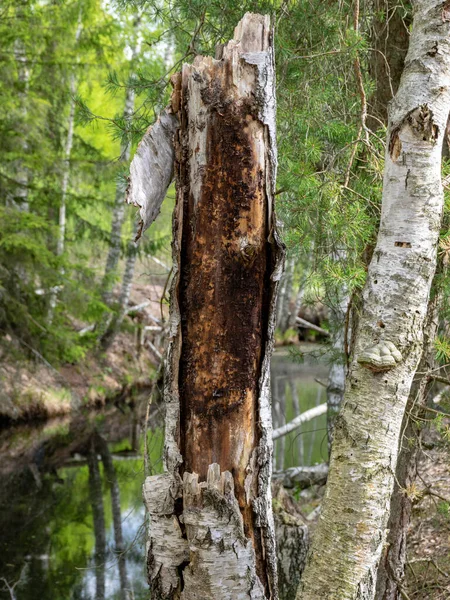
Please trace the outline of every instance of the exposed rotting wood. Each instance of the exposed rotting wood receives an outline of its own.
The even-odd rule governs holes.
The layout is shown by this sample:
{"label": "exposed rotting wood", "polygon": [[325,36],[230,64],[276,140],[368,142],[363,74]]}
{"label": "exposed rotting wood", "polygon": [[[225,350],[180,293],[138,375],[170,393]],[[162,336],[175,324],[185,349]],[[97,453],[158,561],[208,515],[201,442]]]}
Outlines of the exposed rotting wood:
{"label": "exposed rotting wood", "polygon": [[[172,107],[177,113],[179,128],[175,136],[175,171],[177,194],[173,226],[174,275],[172,284],[169,341],[165,380],[166,423],[165,440],[165,475],[146,479],[145,492],[150,517],[149,576],[153,598],[212,599],[277,598],[275,544],[270,492],[272,443],[269,373],[275,316],[276,291],[282,270],[283,250],[277,237],[273,207],[276,169],[274,74],[272,35],[269,17],[247,13],[236,29],[234,37],[222,50],[219,59],[198,56],[192,65],[184,65],[180,76],[174,80]],[[174,548],[168,554],[165,543]]]}

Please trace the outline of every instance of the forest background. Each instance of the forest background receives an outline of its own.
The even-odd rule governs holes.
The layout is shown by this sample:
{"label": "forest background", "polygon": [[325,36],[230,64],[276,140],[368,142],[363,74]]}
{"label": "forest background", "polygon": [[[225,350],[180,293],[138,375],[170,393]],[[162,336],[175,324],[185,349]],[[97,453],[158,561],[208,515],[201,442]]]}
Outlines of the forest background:
{"label": "forest background", "polygon": [[[361,131],[361,97],[372,98],[375,84],[370,74],[369,26],[373,23],[372,9],[362,6],[356,31],[354,26],[353,7],[348,3],[281,3],[247,2],[243,4],[194,2],[119,4],[81,2],[10,2],[2,7],[1,20],[1,154],[1,301],[0,322],[3,341],[23,355],[46,360],[53,365],[81,362],[97,345],[102,326],[79,336],[81,328],[96,324],[119,308],[109,297],[112,284],[120,284],[124,261],[136,249],[129,246],[137,218],[134,209],[126,209],[121,227],[111,227],[124,194],[130,152],[166,104],[170,91],[169,76],[196,54],[213,52],[215,44],[226,39],[244,11],[275,12],[276,16],[278,128],[279,145],[278,212],[284,224],[284,236],[295,265],[295,282],[307,273],[309,297],[332,297],[335,289],[359,290],[364,282],[367,249],[375,238],[381,193],[383,121],[376,115],[376,135]],[[170,223],[163,217],[151,229],[137,248],[140,257],[169,255]],[[107,264],[108,252],[119,245],[121,264]],[[355,79],[354,60],[363,61],[364,81]],[[408,20],[408,6],[401,10]]]}
{"label": "forest background", "polygon": [[[113,389],[135,383],[153,372],[161,349],[152,337],[139,359],[123,357],[123,343],[143,327],[139,319],[125,317],[129,307],[143,298],[135,292],[146,278],[153,277],[164,297],[170,270],[172,188],[163,206],[162,215],[137,244],[133,242],[138,225],[136,209],[124,206],[129,160],[147,127],[153,123],[169,100],[171,75],[197,54],[214,54],[214,46],[230,38],[234,27],[246,11],[274,14],[276,35],[278,156],[277,209],[288,251],[286,273],[279,311],[279,342],[291,338],[299,290],[302,303],[328,307],[326,327],[335,341],[348,325],[342,299],[357,308],[376,238],[380,214],[387,104],[397,88],[408,43],[412,10],[409,2],[342,2],[273,1],[246,2],[189,0],[106,3],[97,0],[51,1],[6,1],[0,9],[0,199],[0,295],[1,411],[5,420],[41,411],[49,413],[105,396]],[[434,342],[435,358],[441,366],[450,361],[450,342],[446,330],[448,312],[446,271],[442,267],[436,283],[445,294],[440,313],[440,330]],[[323,354],[330,363],[346,363],[350,340],[324,346]],[[440,247],[441,264],[445,264],[450,246],[448,227],[448,191]],[[53,393],[48,397],[48,382],[40,389],[32,374],[42,367],[52,374]],[[74,393],[74,371],[88,383]],[[112,348],[121,357],[113,362],[107,360]],[[449,161],[443,161],[443,178],[450,174]],[[436,429],[443,428],[437,416]]]}

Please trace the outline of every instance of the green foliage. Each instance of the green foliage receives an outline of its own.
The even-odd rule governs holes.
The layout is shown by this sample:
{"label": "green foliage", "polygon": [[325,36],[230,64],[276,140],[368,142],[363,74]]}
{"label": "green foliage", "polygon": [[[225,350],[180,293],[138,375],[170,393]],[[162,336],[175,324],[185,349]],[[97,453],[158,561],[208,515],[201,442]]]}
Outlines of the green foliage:
{"label": "green foliage", "polygon": [[[214,54],[214,45],[227,41],[246,10],[271,14],[275,24],[275,53],[277,64],[278,150],[279,157],[277,211],[283,223],[285,241],[300,270],[308,271],[308,295],[331,305],[343,287],[350,294],[361,291],[379,222],[385,131],[381,122],[379,131],[367,132],[361,127],[361,93],[355,75],[355,59],[359,61],[366,100],[370,99],[375,84],[368,75],[371,50],[369,37],[370,13],[362,13],[358,31],[353,26],[353,4],[346,1],[330,8],[326,2],[253,0],[223,2],[219,0],[121,0],[110,6],[98,0],[16,3],[9,0],[0,16],[1,51],[0,56],[0,154],[0,333],[15,336],[52,362],[80,360],[95,344],[95,334],[79,336],[76,330],[101,321],[104,315],[117,309],[104,303],[104,290],[119,281],[118,271],[104,272],[116,192],[125,189],[128,164],[118,160],[129,142],[134,145],[166,104],[170,94],[170,76],[197,54]],[[139,257],[167,251],[171,233],[170,216],[165,214],[138,247]],[[57,257],[58,213],[62,195],[62,179],[69,165],[65,251]],[[69,162],[64,155],[72,101],[77,109],[74,142]],[[129,221],[123,227],[120,249],[122,259],[128,257],[133,226]],[[124,113],[125,96],[132,89],[136,102],[131,116]],[[58,289],[58,302],[51,322],[47,319],[53,289]],[[448,354],[445,340],[438,342],[438,354],[443,360]],[[442,252],[446,252],[448,241],[444,232]]]}
{"label": "green foliage", "polygon": [[438,510],[439,515],[446,517],[446,518],[450,518],[450,503],[443,501],[442,501],[438,503],[437,511]]}
{"label": "green foliage", "polygon": [[436,360],[441,363],[449,362],[450,356],[450,341],[445,337],[440,335],[436,338],[435,342],[436,356]]}
{"label": "green foliage", "polygon": [[[129,169],[125,163],[117,165],[116,160],[121,154],[119,141],[130,140],[134,143],[154,118],[155,108],[147,97],[137,107],[133,119],[123,119],[125,85],[135,84],[144,70],[148,76],[161,78],[164,68],[160,50],[146,47],[130,59],[130,48],[136,46],[139,35],[134,11],[110,6],[98,0],[77,0],[54,3],[32,0],[28,2],[6,2],[0,13],[0,96],[0,252],[0,343],[18,342],[22,353],[44,358],[52,363],[80,361],[96,343],[96,334],[79,335],[77,329],[98,322],[110,309],[102,299],[102,282],[106,253],[110,242],[111,214],[119,179],[124,180]],[[56,250],[59,233],[58,214],[62,198],[62,184],[67,170],[65,251],[59,257]],[[153,235],[152,239],[147,238],[138,250],[141,255],[158,252],[169,243],[167,236]],[[65,156],[72,100],[76,106],[76,121],[72,148],[68,162]],[[127,256],[132,225],[124,227],[120,255]],[[57,290],[57,304],[53,316],[49,318],[52,290]],[[140,14],[142,29],[153,31],[153,26],[144,14]]]}

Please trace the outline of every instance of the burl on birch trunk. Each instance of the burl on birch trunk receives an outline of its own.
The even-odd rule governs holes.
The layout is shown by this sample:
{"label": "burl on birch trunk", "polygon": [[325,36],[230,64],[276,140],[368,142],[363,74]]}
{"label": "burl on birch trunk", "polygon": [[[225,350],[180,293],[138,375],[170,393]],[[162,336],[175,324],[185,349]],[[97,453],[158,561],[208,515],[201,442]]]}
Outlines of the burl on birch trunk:
{"label": "burl on birch trunk", "polygon": [[343,408],[336,422],[327,489],[320,518],[297,596],[298,600],[370,600],[374,598],[378,563],[386,540],[386,527],[394,478],[402,420],[414,376],[422,353],[423,329],[436,262],[436,254],[443,207],[443,193],[441,181],[441,151],[450,105],[450,5],[436,0],[417,0],[408,54],[398,91],[389,108],[389,125],[386,152],[381,221],[377,243],[369,269],[363,297],[363,308],[356,336],[355,355],[347,382]]}
{"label": "burl on birch trunk", "polygon": [[[199,56],[175,78],[171,106],[163,117],[171,122],[164,130],[158,122],[145,136],[132,170],[128,200],[140,205],[144,228],[160,207],[148,207],[145,189],[157,200],[160,196],[151,184],[143,183],[139,171],[149,176],[145,154],[157,161],[175,117],[179,121],[174,134],[177,196],[173,222],[173,251],[174,273],[171,294],[169,346],[166,362],[164,391],[166,410],[164,474],[146,478],[144,496],[149,516],[148,570],[153,599],[277,599],[275,544],[270,490],[272,450],[269,367],[275,320],[275,293],[282,270],[283,250],[276,235],[273,203],[276,169],[274,65],[270,18],[247,13],[236,28],[233,40],[217,51],[216,59]],[[162,134],[162,145],[157,138],[158,127]]]}

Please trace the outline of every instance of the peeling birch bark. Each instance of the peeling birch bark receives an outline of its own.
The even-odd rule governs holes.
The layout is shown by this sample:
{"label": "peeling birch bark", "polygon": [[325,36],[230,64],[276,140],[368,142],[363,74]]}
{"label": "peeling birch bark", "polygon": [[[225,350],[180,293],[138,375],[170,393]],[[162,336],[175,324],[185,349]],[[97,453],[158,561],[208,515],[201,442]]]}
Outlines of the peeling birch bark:
{"label": "peeling birch bark", "polygon": [[[343,408],[336,422],[328,483],[321,514],[306,567],[297,596],[298,600],[370,600],[374,599],[378,565],[386,536],[386,527],[394,478],[402,420],[411,386],[422,352],[423,327],[428,305],[431,284],[436,266],[436,253],[443,206],[443,195],[440,172],[442,144],[450,107],[450,22],[446,5],[436,0],[417,0],[408,54],[398,92],[389,108],[389,125],[386,155],[381,221],[377,244],[369,269],[363,297],[363,308],[356,336],[355,355],[347,382]],[[367,360],[367,350],[375,348],[380,350],[391,342],[402,357],[398,361],[392,348],[390,367],[382,361],[382,369],[374,370]]]}
{"label": "peeling birch bark", "polygon": [[174,149],[174,136],[178,126],[178,120],[171,107],[167,107],[157,121],[148,129],[140,143],[131,164],[129,182],[126,193],[126,202],[139,208],[141,219],[140,226],[137,233],[136,242],[142,234],[158,216],[161,206],[173,177],[174,162],[175,158]]}
{"label": "peeling birch bark", "polygon": [[[172,127],[176,127],[175,113],[180,124],[175,137],[175,165],[177,196],[173,225],[173,251],[174,273],[171,289],[169,345],[165,371],[165,474],[147,478],[143,489],[150,518],[148,560],[149,579],[153,599],[203,599],[228,600],[277,598],[275,539],[271,502],[272,434],[270,396],[270,367],[276,312],[276,292],[282,271],[284,252],[277,235],[273,208],[276,170],[274,64],[270,18],[247,13],[235,30],[234,38],[222,49],[221,58],[197,57],[192,65],[184,65],[180,76],[176,79],[171,111],[157,127],[167,142],[155,151],[154,130],[140,148],[140,155],[132,170],[129,199],[140,206],[144,229],[159,207],[161,186],[170,179],[167,167]],[[164,173],[158,172],[160,186],[152,184],[148,166],[161,159],[165,154]]]}

